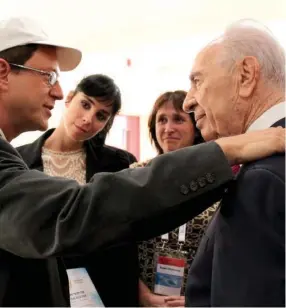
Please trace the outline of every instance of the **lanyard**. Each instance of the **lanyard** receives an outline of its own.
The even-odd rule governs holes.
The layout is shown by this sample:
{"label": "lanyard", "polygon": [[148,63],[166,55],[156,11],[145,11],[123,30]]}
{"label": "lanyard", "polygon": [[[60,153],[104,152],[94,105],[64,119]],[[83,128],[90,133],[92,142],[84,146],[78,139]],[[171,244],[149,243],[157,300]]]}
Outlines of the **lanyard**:
{"label": "lanyard", "polygon": [[[179,227],[178,241],[179,243],[183,243],[185,242],[186,232],[186,224],[183,225]],[[161,235],[161,239],[164,241],[168,241],[169,239],[169,233],[168,233]]]}

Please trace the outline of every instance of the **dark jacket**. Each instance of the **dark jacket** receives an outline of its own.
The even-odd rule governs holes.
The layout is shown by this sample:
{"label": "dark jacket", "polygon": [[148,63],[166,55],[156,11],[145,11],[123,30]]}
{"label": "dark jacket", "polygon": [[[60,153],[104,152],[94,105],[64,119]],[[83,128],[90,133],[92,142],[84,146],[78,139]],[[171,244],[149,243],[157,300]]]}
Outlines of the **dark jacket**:
{"label": "dark jacket", "polygon": [[[67,269],[72,268],[85,267],[87,270],[105,306],[109,307],[138,306],[138,265],[137,246],[135,242],[123,243],[113,248],[108,248],[101,251],[92,253],[85,256],[69,258],[64,258],[63,261]],[[85,142],[86,156],[86,182],[89,182],[92,176],[98,172],[116,172],[128,168],[130,164],[136,161],[136,158],[129,152],[113,147],[99,144],[92,139]],[[50,129],[33,143],[19,147],[17,149],[27,164],[29,168],[43,171],[43,165],[41,155],[43,146],[45,141],[52,133],[55,129]],[[120,202],[117,203],[118,207],[120,207]]]}
{"label": "dark jacket", "polygon": [[[190,268],[186,293],[186,306],[209,306],[213,307],[224,306],[248,307],[263,306],[285,306],[285,154],[278,154],[243,166],[238,174],[235,185],[229,188],[223,199],[220,207],[210,224],[202,241],[196,256]],[[273,125],[285,127],[285,118]]]}
{"label": "dark jacket", "polygon": [[[115,173],[98,173],[93,176],[90,184],[80,185],[75,181],[57,177],[50,177],[37,170],[30,170],[16,150],[6,141],[0,137],[0,306],[68,306],[68,296],[62,287],[68,283],[60,280],[65,277],[65,268],[60,258],[88,254],[132,242],[145,240],[164,233],[186,222],[220,199],[224,193],[225,187],[232,179],[232,171],[220,147],[214,142],[183,149],[157,157],[145,168],[128,169]],[[114,275],[110,279],[110,284],[114,283]]]}

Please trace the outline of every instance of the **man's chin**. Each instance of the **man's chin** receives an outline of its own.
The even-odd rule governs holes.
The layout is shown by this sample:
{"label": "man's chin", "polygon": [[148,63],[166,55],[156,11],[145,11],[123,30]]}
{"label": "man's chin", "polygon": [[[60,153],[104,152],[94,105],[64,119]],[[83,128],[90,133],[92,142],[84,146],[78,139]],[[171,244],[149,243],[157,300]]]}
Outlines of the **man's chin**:
{"label": "man's chin", "polygon": [[203,138],[206,142],[215,140],[219,138],[218,134],[212,130],[211,130],[207,128],[201,130],[201,134]]}
{"label": "man's chin", "polygon": [[41,124],[37,130],[42,131],[46,131],[48,128],[48,121],[47,123],[43,123],[42,126]]}
{"label": "man's chin", "polygon": [[40,121],[42,122],[35,123],[34,127],[31,127],[30,131],[46,131],[48,128],[48,121]]}

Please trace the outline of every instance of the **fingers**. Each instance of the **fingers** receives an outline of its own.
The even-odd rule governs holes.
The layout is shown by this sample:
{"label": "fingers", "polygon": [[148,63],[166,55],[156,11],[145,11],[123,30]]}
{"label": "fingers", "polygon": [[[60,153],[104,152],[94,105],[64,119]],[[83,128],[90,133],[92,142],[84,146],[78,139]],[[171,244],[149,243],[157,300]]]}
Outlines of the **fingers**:
{"label": "fingers", "polygon": [[[253,131],[254,134],[259,133],[259,132],[263,134],[264,132],[264,135],[262,135],[263,139],[265,135],[265,140],[264,140],[268,146],[269,150],[269,155],[277,153],[284,153],[285,151],[285,141],[286,141],[285,137],[286,129],[280,126],[278,127],[272,127],[265,130],[254,132]],[[256,135],[253,136],[256,137]]]}
{"label": "fingers", "polygon": [[284,153],[285,151],[285,143],[286,139],[285,136],[286,130],[284,128],[280,127],[279,126],[277,131],[278,137],[280,141],[278,144],[277,152],[278,151],[280,153]]}
{"label": "fingers", "polygon": [[165,301],[169,301],[178,300],[182,298],[184,296],[166,296]]}
{"label": "fingers", "polygon": [[172,301],[166,302],[166,306],[169,307],[184,307],[185,305],[185,301],[181,300],[176,300]]}
{"label": "fingers", "polygon": [[165,298],[165,302],[167,307],[184,307],[185,305],[185,297],[183,296],[169,296]]}

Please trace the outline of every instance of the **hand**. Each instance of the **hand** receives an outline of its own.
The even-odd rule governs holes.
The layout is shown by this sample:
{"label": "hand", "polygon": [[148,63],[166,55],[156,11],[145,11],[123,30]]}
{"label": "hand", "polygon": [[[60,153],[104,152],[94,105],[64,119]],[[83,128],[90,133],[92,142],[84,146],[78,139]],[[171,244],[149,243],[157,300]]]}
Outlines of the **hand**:
{"label": "hand", "polygon": [[245,133],[245,134],[234,136],[221,138],[215,141],[219,145],[223,151],[231,166],[232,165],[237,164],[241,164],[256,160],[272,155],[276,153],[285,153],[285,129],[281,127],[274,127],[263,130]]}
{"label": "hand", "polygon": [[183,296],[167,296],[165,299],[165,306],[168,307],[185,307],[185,297]]}
{"label": "hand", "polygon": [[152,160],[150,159],[145,161],[139,162],[135,162],[130,165],[129,168],[133,168],[144,167]]}
{"label": "hand", "polygon": [[152,293],[147,293],[149,294],[145,294],[144,299],[142,297],[141,301],[145,307],[166,307],[166,301],[165,303],[166,296],[159,295]]}

